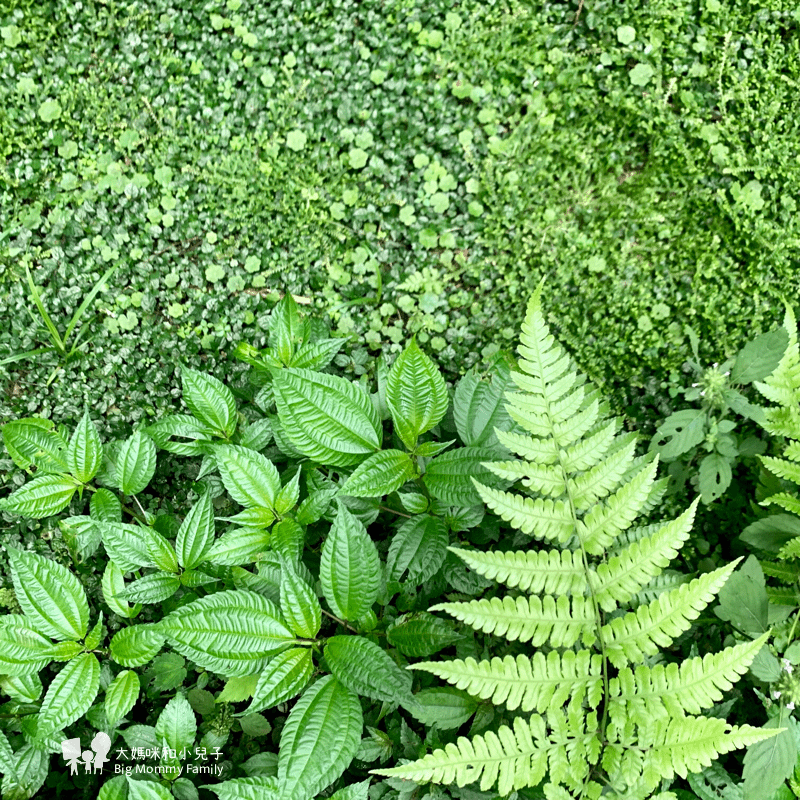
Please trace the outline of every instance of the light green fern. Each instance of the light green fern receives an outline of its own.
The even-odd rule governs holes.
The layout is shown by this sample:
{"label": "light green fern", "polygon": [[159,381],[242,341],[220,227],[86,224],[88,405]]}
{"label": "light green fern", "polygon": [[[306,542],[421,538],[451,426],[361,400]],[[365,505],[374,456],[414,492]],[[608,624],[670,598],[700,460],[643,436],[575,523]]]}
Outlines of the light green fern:
{"label": "light green fern", "polygon": [[662,780],[702,769],[720,754],[755,743],[776,733],[701,716],[746,670],[767,637],[678,664],[647,663],[686,630],[717,594],[738,562],[688,581],[681,575],[660,575],[689,537],[697,502],[676,520],[635,528],[634,521],[657,504],[665,484],[656,478],[658,462],[635,455],[636,436],[621,432],[621,425],[549,332],[541,308],[541,285],[531,298],[522,330],[518,370],[511,375],[519,391],[507,394],[507,412],[526,434],[496,430],[497,439],[520,459],[485,464],[495,475],[516,482],[521,492],[501,491],[472,480],[486,505],[511,526],[552,548],[483,553],[452,548],[472,571],[506,585],[506,593],[492,598],[438,604],[430,610],[445,612],[480,631],[531,644],[530,654],[479,661],[472,659],[422,663],[412,668],[430,672],[479,698],[506,705],[513,723],[470,739],[462,737],[414,762],[376,773],[422,782],[467,784],[478,780],[482,791],[495,787],[500,796],[541,784],[547,800],[596,799],[602,793],[637,800],[650,796]]}

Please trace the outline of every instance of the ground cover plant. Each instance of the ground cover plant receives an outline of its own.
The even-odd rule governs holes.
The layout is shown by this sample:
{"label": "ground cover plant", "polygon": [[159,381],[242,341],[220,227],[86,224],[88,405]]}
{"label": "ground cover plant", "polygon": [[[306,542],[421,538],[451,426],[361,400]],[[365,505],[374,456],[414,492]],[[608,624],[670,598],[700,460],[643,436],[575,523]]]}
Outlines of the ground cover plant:
{"label": "ground cover plant", "polygon": [[[16,609],[0,618],[2,686],[7,696],[1,741],[4,798],[31,798],[44,783],[65,793],[105,798],[196,798],[207,789],[222,798],[473,797],[692,797],[673,781],[697,772],[691,789],[707,797],[709,782],[755,797],[770,797],[798,758],[786,700],[766,725],[730,724],[731,688],[757,658],[752,675],[778,684],[773,700],[794,690],[774,675],[769,628],[754,633],[748,621],[748,570],[733,573],[741,558],[695,577],[664,569],[688,539],[698,501],[673,521],[633,526],[656,508],[666,488],[653,454],[636,455],[637,435],[620,431],[620,422],[549,332],[541,307],[541,286],[532,296],[522,328],[518,362],[484,382],[469,374],[450,393],[438,369],[412,338],[388,370],[379,366],[376,392],[326,371],[341,344],[284,297],[272,314],[268,349],[242,354],[260,366],[259,418],[240,415],[233,393],[217,378],[186,368],[181,391],[187,412],[168,416],[122,440],[103,443],[87,412],[71,433],[40,418],[21,419],[2,427],[6,449],[33,478],[0,502],[3,511],[33,520],[59,515],[61,548],[6,546]],[[51,755],[90,735],[105,735],[120,759],[142,757],[139,765],[118,761],[112,779],[47,772]],[[725,649],[683,655],[673,646],[731,580],[734,584],[715,612],[740,632]],[[174,514],[174,496],[150,491],[160,450],[200,461],[184,515]],[[788,350],[762,390],[785,403],[796,382],[797,338],[788,314]],[[750,744],[740,785],[712,759]],[[784,623],[795,609],[760,614],[764,625]],[[208,752],[224,756],[208,783]],[[530,537],[564,549],[531,548]],[[455,687],[439,686],[430,675],[448,679]]]}

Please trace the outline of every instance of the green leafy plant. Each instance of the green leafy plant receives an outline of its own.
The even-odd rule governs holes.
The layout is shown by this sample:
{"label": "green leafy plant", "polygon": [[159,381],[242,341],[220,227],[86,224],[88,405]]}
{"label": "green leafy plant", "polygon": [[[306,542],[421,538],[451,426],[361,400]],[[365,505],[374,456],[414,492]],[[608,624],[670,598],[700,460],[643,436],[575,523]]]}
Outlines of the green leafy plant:
{"label": "green leafy plant", "polygon": [[376,772],[406,779],[463,785],[478,781],[483,792],[496,784],[499,795],[541,784],[547,798],[614,796],[645,799],[663,781],[707,767],[718,754],[761,741],[776,733],[698,714],[718,701],[747,668],[765,641],[766,635],[717,653],[663,666],[652,658],[682,633],[724,585],[739,560],[687,583],[658,577],[688,537],[697,503],[675,520],[653,526],[631,527],[638,515],[654,505],[665,485],[656,479],[657,459],[635,457],[635,434],[619,434],[619,423],[548,331],[540,306],[541,285],[530,301],[521,336],[519,370],[511,373],[519,392],[508,395],[507,412],[527,433],[498,432],[498,439],[521,459],[483,464],[496,475],[520,481],[529,493],[510,493],[472,480],[485,504],[524,535],[560,548],[480,552],[455,551],[472,570],[509,588],[490,599],[435,604],[430,611],[444,611],[477,630],[538,648],[502,659],[443,661],[415,665],[479,697],[506,704],[514,714],[513,722],[471,739],[464,737],[409,764]]}
{"label": "green leafy plant", "polygon": [[[26,275],[31,298],[39,314],[39,320],[27,306],[25,307],[35,326],[43,322],[42,332],[49,336],[50,344],[44,347],[22,353],[13,354],[0,360],[0,366],[22,360],[29,359],[46,352],[54,351],[62,362],[66,363],[89,343],[91,339],[82,340],[88,334],[88,322],[84,323],[76,332],[76,328],[99,292],[107,288],[107,282],[117,267],[111,267],[105,272],[86,295],[68,322],[62,336],[44,305],[40,292],[33,279],[30,269],[26,264]],[[48,387],[57,373],[57,367],[47,380]]]}
{"label": "green leafy plant", "polygon": [[688,331],[692,345],[694,358],[686,362],[698,380],[682,393],[687,401],[699,401],[700,409],[686,409],[671,414],[658,428],[650,444],[651,451],[657,452],[663,462],[671,464],[668,471],[677,489],[691,476],[699,491],[703,502],[708,504],[720,498],[730,486],[734,468],[739,459],[764,453],[765,442],[754,435],[744,437],[736,434],[737,422],[730,417],[735,414],[756,422],[762,422],[762,409],[749,402],[739,389],[764,379],[776,368],[786,349],[788,341],[785,329],[780,327],[757,337],[742,348],[737,355],[720,364],[716,363],[706,369],[701,366],[698,351],[698,339],[692,330]]}

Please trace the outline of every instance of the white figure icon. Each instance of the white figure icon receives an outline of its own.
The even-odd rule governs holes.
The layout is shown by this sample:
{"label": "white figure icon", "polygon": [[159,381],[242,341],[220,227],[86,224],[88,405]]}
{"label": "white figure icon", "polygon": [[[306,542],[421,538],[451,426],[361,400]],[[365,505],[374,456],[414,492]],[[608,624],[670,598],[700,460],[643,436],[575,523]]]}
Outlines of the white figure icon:
{"label": "white figure icon", "polygon": [[81,751],[80,739],[76,738],[63,741],[61,745],[63,757],[70,766],[70,775],[77,775],[79,762],[83,764],[86,772],[101,772],[104,764],[108,761],[107,755],[111,746],[111,739],[107,733],[100,732],[95,735],[91,743],[91,750]]}

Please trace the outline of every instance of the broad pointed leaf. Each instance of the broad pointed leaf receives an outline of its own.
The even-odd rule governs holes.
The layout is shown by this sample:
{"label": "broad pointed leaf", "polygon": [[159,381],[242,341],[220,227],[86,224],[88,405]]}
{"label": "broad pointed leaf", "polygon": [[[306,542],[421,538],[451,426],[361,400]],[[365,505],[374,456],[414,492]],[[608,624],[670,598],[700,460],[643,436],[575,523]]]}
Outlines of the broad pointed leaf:
{"label": "broad pointed leaf", "polygon": [[397,430],[407,447],[413,448],[419,435],[429,430],[441,421],[447,410],[449,400],[445,383],[438,369],[431,359],[421,351],[415,338],[397,358],[388,375],[386,393],[386,400],[390,410]]}
{"label": "broad pointed leaf", "polygon": [[330,675],[319,680],[308,689],[294,706],[281,733],[278,763],[278,779],[281,800],[309,800],[337,779],[351,762],[358,748],[363,727],[363,717],[359,698]]}
{"label": "broad pointed leaf", "polygon": [[78,578],[61,564],[30,552],[7,548],[16,595],[19,603],[28,619],[40,630],[55,639],[81,639],[87,634],[89,613],[86,595]]}
{"label": "broad pointed leaf", "polygon": [[158,626],[174,649],[201,667],[228,677],[249,675],[262,671],[271,656],[275,656],[294,641],[294,636],[288,628],[275,605],[261,595],[245,590],[221,591],[188,604],[171,613]]}
{"label": "broad pointed leaf", "polygon": [[281,487],[278,471],[269,459],[256,451],[236,445],[221,445],[214,448],[214,454],[225,488],[235,501],[249,508],[258,507],[273,509],[276,497]]}
{"label": "broad pointed leaf", "polygon": [[158,626],[153,624],[141,624],[120,629],[113,637],[110,644],[110,653],[113,660],[125,667],[132,667],[141,666],[149,662],[161,649],[165,640],[165,636],[160,630]]}
{"label": "broad pointed leaf", "polygon": [[281,608],[284,616],[289,626],[297,636],[313,639],[321,628],[321,608],[316,595],[308,584],[298,575],[293,562],[285,557],[282,559],[281,598]]}
{"label": "broad pointed leaf", "polygon": [[109,725],[113,727],[132,709],[135,704],[140,692],[140,684],[138,675],[130,669],[120,672],[106,690],[104,706]]}
{"label": "broad pointed leaf", "polygon": [[119,489],[126,495],[134,495],[140,492],[148,485],[154,474],[156,465],[156,448],[152,439],[141,430],[136,432],[122,443],[116,461],[116,475]]}
{"label": "broad pointed leaf", "polygon": [[303,690],[311,678],[313,667],[310,648],[293,648],[280,654],[270,661],[260,676],[254,691],[251,704],[243,714],[248,714],[271,708],[292,698]]}
{"label": "broad pointed leaf", "polygon": [[341,490],[343,494],[356,497],[378,497],[390,494],[396,490],[413,477],[415,472],[414,463],[408,453],[398,450],[384,450],[369,457],[357,467],[344,484]]}
{"label": "broad pointed leaf", "polygon": [[202,373],[193,369],[183,368],[182,373],[183,400],[197,419],[217,431],[226,438],[230,438],[236,430],[237,416],[234,398],[230,390],[222,382],[210,375]]}
{"label": "broad pointed leaf", "polygon": [[0,509],[4,509],[27,518],[38,519],[54,515],[68,506],[78,486],[73,479],[55,474],[44,474],[35,478],[7,497],[0,499]]}
{"label": "broad pointed leaf", "polygon": [[273,377],[273,388],[282,430],[300,452],[319,463],[332,466],[347,466],[360,462],[366,456],[378,451],[381,447],[382,430],[377,413],[368,395],[361,389],[343,378],[302,369],[289,368],[276,371]]}
{"label": "broad pointed leaf", "polygon": [[334,614],[346,620],[357,621],[370,610],[378,595],[381,573],[378,552],[365,527],[344,505],[340,505],[337,515],[322,549],[320,575],[324,596]]}
{"label": "broad pointed leaf", "polygon": [[87,483],[94,477],[102,463],[102,446],[98,432],[90,419],[87,411],[80,420],[70,440],[67,456],[69,470],[81,483]]}
{"label": "broad pointed leaf", "polygon": [[397,703],[414,703],[411,693],[412,677],[410,673],[400,668],[382,648],[362,636],[334,636],[328,640],[324,650],[325,659],[333,675],[350,690],[373,699]]}
{"label": "broad pointed leaf", "polygon": [[44,698],[38,717],[37,735],[41,736],[61,730],[71,724],[83,715],[93,703],[99,689],[100,664],[92,653],[83,653],[70,661],[64,666],[50,685]]}

